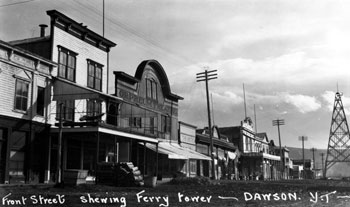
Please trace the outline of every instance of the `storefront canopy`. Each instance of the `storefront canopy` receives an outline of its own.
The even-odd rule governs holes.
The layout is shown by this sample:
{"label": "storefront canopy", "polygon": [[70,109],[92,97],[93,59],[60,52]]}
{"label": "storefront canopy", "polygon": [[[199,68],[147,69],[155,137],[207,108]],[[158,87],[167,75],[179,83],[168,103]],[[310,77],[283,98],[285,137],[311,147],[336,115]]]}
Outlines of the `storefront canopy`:
{"label": "storefront canopy", "polygon": [[103,93],[99,91],[73,83],[69,81],[56,77],[55,76],[53,83],[53,99],[54,101],[61,100],[70,100],[91,99],[97,99],[104,100],[107,98],[117,100],[121,100],[121,98]]}
{"label": "storefront canopy", "polygon": [[[182,159],[184,160],[188,159],[184,156],[168,149],[166,149],[162,147],[158,146],[158,153],[166,155],[168,155],[168,158],[171,159]],[[157,152],[156,145],[157,144],[152,144],[146,143],[146,147],[149,149],[150,149],[155,152]],[[139,143],[142,144],[144,143]]]}
{"label": "storefront canopy", "polygon": [[[158,145],[158,153],[165,154],[167,154],[169,159],[187,159],[206,160],[211,160],[211,158],[210,157],[197,152],[191,149],[182,147],[179,144],[166,142],[159,142]],[[156,145],[154,144],[146,144],[146,147],[154,151],[156,151]]]}

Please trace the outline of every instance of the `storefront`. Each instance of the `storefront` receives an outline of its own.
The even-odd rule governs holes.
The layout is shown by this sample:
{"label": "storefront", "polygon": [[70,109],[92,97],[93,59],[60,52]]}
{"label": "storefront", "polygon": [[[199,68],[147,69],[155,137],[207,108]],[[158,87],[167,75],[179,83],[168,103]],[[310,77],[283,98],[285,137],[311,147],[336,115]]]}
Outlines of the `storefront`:
{"label": "storefront", "polygon": [[[199,175],[204,176],[211,177],[215,177],[217,179],[237,179],[238,174],[237,169],[239,154],[238,148],[232,143],[230,143],[226,136],[220,134],[218,126],[214,126],[212,132],[213,133],[212,138],[213,145],[214,165],[215,174],[216,175],[212,175],[212,161],[208,162],[203,162],[202,165],[203,166],[201,171],[199,171]],[[196,135],[196,151],[208,156],[210,156],[210,148],[211,142],[208,131],[207,129],[198,129]]]}

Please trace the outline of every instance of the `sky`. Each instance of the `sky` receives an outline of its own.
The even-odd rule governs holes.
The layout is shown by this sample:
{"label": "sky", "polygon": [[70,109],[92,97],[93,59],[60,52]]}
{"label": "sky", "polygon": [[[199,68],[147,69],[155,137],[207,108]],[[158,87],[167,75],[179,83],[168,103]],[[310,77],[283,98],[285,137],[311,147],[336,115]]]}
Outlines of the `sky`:
{"label": "sky", "polygon": [[[254,122],[258,132],[266,132],[269,138],[278,143],[278,131],[276,126],[272,126],[272,120],[284,119],[286,125],[280,126],[282,146],[299,147],[303,146],[298,136],[308,136],[305,148],[327,148],[335,93],[338,90],[343,93],[342,99],[346,114],[350,113],[350,34],[350,1],[327,0],[313,0],[309,1],[297,0],[289,1],[267,0],[149,0],[142,1],[123,0],[105,0],[105,37],[118,45],[110,51],[110,67],[112,71],[123,71],[134,76],[137,67],[143,60],[154,59],[160,62],[168,76],[172,92],[185,98],[179,104],[179,120],[201,128],[207,125],[206,95],[204,82],[196,82],[196,74],[207,70],[217,70],[218,78],[209,82],[209,86],[214,124],[220,127],[238,126],[245,116],[243,85],[244,83],[247,114]],[[98,34],[103,34],[103,0],[0,0],[0,40],[7,41],[40,36],[39,24],[50,24],[46,11],[54,9],[87,26]],[[113,91],[113,83],[109,88]]]}

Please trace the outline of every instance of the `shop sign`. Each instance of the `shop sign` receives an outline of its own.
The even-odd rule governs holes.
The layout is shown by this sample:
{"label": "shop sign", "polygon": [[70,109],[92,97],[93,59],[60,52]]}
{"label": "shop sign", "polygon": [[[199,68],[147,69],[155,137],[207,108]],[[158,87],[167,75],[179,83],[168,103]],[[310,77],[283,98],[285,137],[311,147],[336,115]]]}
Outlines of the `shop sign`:
{"label": "shop sign", "polygon": [[178,110],[175,108],[170,107],[172,106],[167,106],[163,104],[159,104],[156,100],[145,98],[139,96],[127,91],[118,89],[118,96],[124,99],[125,100],[144,106],[151,109],[157,110],[157,111],[166,113],[171,114],[177,116],[178,114]]}

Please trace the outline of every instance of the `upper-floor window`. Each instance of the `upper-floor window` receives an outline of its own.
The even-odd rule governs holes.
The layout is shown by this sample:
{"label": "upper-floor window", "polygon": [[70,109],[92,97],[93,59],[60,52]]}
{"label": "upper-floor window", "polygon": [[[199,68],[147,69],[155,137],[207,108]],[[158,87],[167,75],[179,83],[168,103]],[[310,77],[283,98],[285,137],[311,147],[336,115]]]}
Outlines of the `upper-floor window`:
{"label": "upper-floor window", "polygon": [[28,100],[28,96],[29,82],[22,80],[18,79],[16,80],[15,93],[15,108],[16,110],[25,111],[27,110]]}
{"label": "upper-floor window", "polygon": [[36,106],[37,115],[44,116],[45,100],[45,88],[41,87],[38,87],[37,90],[37,100],[36,105],[37,107]]}
{"label": "upper-floor window", "polygon": [[96,116],[101,114],[102,113],[101,104],[102,106],[101,102],[100,102],[96,100],[88,100],[87,103],[87,115],[90,116]]}
{"label": "upper-floor window", "polygon": [[69,50],[62,47],[59,47],[59,51],[58,66],[59,64],[58,71],[58,77],[60,77],[74,82],[75,81],[76,65],[76,58],[77,54]]}
{"label": "upper-floor window", "polygon": [[162,115],[161,118],[161,125],[162,123],[161,128],[162,126],[161,131],[161,132],[166,133],[170,133],[171,129],[171,117]]}
{"label": "upper-floor window", "polygon": [[[74,121],[74,114],[75,104],[74,100],[66,100],[64,101],[57,101],[57,102],[56,110],[57,114],[56,116],[59,120],[60,116],[62,116],[62,119],[68,121]],[[62,113],[61,110],[61,103],[62,105]]]}
{"label": "upper-floor window", "polygon": [[100,91],[102,90],[102,65],[97,63],[90,60],[88,60],[88,82],[87,84],[89,88],[92,88],[97,90]]}
{"label": "upper-floor window", "polygon": [[157,100],[157,82],[153,79],[146,79],[146,84],[147,98],[151,98],[152,99]]}

